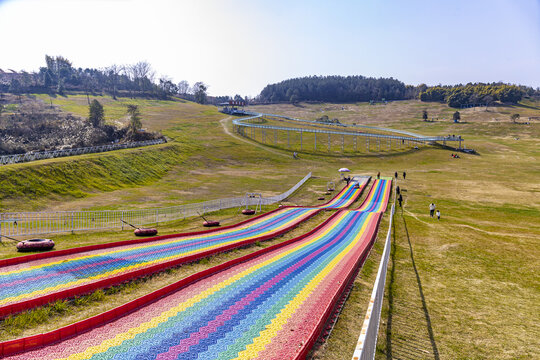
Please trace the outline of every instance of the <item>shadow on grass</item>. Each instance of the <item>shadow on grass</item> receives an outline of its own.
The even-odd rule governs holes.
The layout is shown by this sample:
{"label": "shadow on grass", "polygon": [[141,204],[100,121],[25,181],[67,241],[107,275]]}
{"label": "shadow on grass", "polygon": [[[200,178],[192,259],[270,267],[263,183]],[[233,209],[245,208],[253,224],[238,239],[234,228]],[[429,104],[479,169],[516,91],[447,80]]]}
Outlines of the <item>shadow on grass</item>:
{"label": "shadow on grass", "polygon": [[391,250],[391,260],[392,266],[390,272],[390,276],[388,296],[388,313],[386,333],[386,359],[393,359],[392,348],[392,343],[391,339],[392,335],[392,323],[394,308],[394,295],[395,287],[394,289],[395,279],[395,265],[396,259],[395,255],[396,251],[396,226],[395,221],[392,224],[392,232],[393,236]]}
{"label": "shadow on grass", "polygon": [[[392,345],[392,337],[393,315],[395,311],[394,301],[394,297],[396,289],[395,285],[396,275],[396,225],[394,221],[393,226],[393,241],[391,251],[392,266],[390,270],[390,274],[388,296],[388,314],[386,332],[386,359],[393,359],[394,357]],[[411,262],[417,282],[420,297],[422,305],[423,315],[425,318],[428,334],[432,349],[433,357],[436,360],[440,360],[439,352],[435,340],[430,317],[425,298],[421,281],[414,258],[414,254],[406,221],[403,215],[403,210],[401,207],[401,216],[407,238]],[[414,358],[422,358],[427,354],[421,353],[415,354],[415,347],[408,347],[405,349],[405,344],[399,343],[404,347],[401,351],[405,351]]]}
{"label": "shadow on grass", "polygon": [[533,106],[524,104],[522,103],[517,103],[519,104],[514,104],[510,105],[510,107],[515,108],[523,108],[535,110],[540,110],[540,108],[538,107]]}

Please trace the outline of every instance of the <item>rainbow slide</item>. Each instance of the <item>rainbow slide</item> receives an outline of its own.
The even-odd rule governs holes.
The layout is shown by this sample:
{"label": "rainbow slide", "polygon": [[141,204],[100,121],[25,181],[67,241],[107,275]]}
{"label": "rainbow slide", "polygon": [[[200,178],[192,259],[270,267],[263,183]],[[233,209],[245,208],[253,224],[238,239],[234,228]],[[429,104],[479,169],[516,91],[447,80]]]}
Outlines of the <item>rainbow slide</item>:
{"label": "rainbow slide", "polygon": [[[363,263],[374,241],[382,212],[340,210],[307,234],[207,270],[171,285],[163,291],[147,295],[145,301],[134,302],[100,315],[52,332],[33,337],[0,344],[0,355],[6,356],[25,350],[24,354],[14,355],[11,359],[157,359],[297,359],[305,356],[315,341],[346,287],[353,279],[359,266]],[[363,206],[387,197],[372,196]],[[385,191],[389,193],[391,186],[385,186]],[[60,341],[49,346],[36,348]]]}
{"label": "rainbow slide", "polygon": [[[235,225],[196,233],[176,234],[141,240],[129,241],[33,255],[5,260],[8,265],[0,267],[0,316],[4,316],[60,299],[71,297],[116,284],[216,253],[221,252],[253,242],[273,238],[286,232],[319,212],[319,208],[284,207]],[[363,188],[355,188],[348,186],[336,196],[337,200],[330,201],[333,207],[348,206],[358,197]]]}
{"label": "rainbow slide", "polygon": [[319,208],[328,209],[333,208],[335,209],[346,208],[356,201],[369,181],[371,176],[355,176],[347,186],[331,200],[325,204],[318,207]]}
{"label": "rainbow slide", "polygon": [[390,196],[392,181],[392,177],[384,177],[380,179],[375,179],[369,193],[364,201],[360,207],[354,210],[365,212],[383,212],[386,210],[387,206]]}

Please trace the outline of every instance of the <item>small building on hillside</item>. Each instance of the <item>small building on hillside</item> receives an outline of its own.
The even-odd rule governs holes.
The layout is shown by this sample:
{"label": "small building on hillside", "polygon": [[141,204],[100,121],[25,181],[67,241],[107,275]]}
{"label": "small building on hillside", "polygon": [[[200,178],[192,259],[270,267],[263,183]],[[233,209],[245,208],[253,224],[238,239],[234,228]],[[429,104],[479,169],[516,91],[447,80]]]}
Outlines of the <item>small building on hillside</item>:
{"label": "small building on hillside", "polygon": [[230,100],[227,102],[225,102],[218,104],[218,110],[223,113],[234,115],[243,115],[246,113],[244,109],[245,105],[245,101]]}

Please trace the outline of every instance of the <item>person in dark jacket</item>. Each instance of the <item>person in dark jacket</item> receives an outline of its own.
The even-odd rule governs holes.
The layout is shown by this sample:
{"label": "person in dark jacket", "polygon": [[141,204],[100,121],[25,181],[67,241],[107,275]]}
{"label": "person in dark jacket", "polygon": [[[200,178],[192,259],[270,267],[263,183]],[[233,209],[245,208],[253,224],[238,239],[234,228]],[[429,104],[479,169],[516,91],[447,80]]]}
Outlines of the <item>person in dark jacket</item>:
{"label": "person in dark jacket", "polygon": [[398,174],[396,170],[395,175],[395,179],[398,179]]}
{"label": "person in dark jacket", "polygon": [[401,206],[402,208],[402,203],[403,199],[401,194],[400,194],[397,200],[398,200],[400,208]]}
{"label": "person in dark jacket", "polygon": [[430,215],[432,217],[432,219],[436,208],[436,207],[434,203],[432,203],[429,205]]}
{"label": "person in dark jacket", "polygon": [[377,179],[380,179],[380,172],[378,172],[377,175]]}
{"label": "person in dark jacket", "polygon": [[403,175],[403,176],[404,181],[406,177],[406,173],[404,170]]}
{"label": "person in dark jacket", "polygon": [[399,196],[400,194],[400,188],[398,185],[396,188],[396,192]]}

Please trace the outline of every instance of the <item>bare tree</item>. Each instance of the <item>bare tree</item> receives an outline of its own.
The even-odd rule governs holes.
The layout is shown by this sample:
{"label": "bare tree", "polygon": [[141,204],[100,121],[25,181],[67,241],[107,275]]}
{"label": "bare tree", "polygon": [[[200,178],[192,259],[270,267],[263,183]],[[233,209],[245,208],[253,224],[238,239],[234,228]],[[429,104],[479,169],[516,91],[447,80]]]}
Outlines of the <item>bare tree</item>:
{"label": "bare tree", "polygon": [[118,78],[121,72],[123,71],[124,67],[116,64],[114,64],[104,69],[106,70],[104,71],[108,74],[111,87],[110,89],[113,95],[113,99],[117,100],[116,99],[116,95],[118,83]]}
{"label": "bare tree", "polygon": [[147,83],[153,83],[155,76],[155,72],[149,63],[145,61],[141,61],[131,66],[131,71],[134,81],[138,83],[140,90],[144,92],[146,91]]}
{"label": "bare tree", "polygon": [[483,97],[482,100],[483,101],[485,102],[485,107],[486,105],[485,111],[488,111],[488,108],[489,106],[494,100],[493,96],[489,95],[487,95]]}
{"label": "bare tree", "polygon": [[183,80],[179,82],[177,88],[178,86],[178,93],[182,95],[184,95],[188,93],[190,88],[189,82],[185,80]]}

